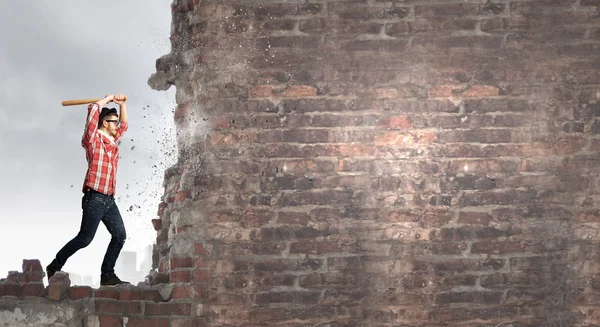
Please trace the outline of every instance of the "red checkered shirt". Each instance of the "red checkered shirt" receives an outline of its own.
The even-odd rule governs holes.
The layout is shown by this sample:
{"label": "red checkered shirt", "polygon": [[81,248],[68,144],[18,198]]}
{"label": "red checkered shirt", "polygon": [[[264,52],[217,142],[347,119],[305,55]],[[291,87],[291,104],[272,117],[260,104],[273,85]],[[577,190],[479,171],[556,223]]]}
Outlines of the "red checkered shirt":
{"label": "red checkered shirt", "polygon": [[88,169],[84,180],[83,191],[85,192],[88,187],[102,193],[114,196],[116,188],[116,176],[118,165],[119,151],[117,142],[123,134],[128,128],[127,122],[121,122],[118,128],[117,134],[114,139],[109,135],[98,129],[98,125],[100,106],[96,103],[88,105],[88,113],[85,126],[84,134],[81,143],[86,152],[86,158],[88,162]]}

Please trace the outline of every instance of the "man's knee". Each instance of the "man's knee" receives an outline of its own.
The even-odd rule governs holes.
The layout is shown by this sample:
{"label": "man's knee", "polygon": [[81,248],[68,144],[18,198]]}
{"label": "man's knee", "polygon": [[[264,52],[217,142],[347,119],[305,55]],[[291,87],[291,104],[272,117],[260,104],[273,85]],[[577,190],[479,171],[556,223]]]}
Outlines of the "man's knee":
{"label": "man's knee", "polygon": [[119,229],[121,230],[117,230],[113,235],[113,237],[118,243],[123,244],[125,243],[126,237],[126,233],[125,229]]}
{"label": "man's knee", "polygon": [[84,248],[88,246],[92,241],[93,240],[93,236],[89,236],[79,235],[77,237],[78,244],[80,248]]}

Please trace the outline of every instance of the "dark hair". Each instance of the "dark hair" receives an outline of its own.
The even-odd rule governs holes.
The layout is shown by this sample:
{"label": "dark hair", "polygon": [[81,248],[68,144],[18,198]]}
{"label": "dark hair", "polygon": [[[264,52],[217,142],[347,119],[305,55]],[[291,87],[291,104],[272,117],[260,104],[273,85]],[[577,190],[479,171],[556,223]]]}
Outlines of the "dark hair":
{"label": "dark hair", "polygon": [[101,128],[104,120],[107,116],[114,115],[116,115],[118,118],[117,110],[114,108],[109,108],[103,107],[99,115],[98,124],[98,128]]}

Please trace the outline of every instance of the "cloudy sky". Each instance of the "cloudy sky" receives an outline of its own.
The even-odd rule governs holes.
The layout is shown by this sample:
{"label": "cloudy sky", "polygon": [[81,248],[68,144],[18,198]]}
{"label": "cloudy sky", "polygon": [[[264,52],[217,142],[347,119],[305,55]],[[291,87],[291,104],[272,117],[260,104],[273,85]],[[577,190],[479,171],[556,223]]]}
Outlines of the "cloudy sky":
{"label": "cloudy sky", "polygon": [[[78,232],[81,220],[81,189],[87,166],[84,151],[80,144],[86,113],[86,106],[63,107],[60,102],[70,99],[102,97],[110,92],[127,94],[130,127],[120,146],[122,156],[117,177],[117,200],[128,234],[123,251],[138,251],[140,257],[145,246],[154,242],[156,234],[151,226],[163,188],[162,179],[164,169],[174,162],[174,127],[172,121],[172,110],[175,104],[174,87],[165,92],[151,90],[146,81],[154,71],[155,60],[169,51],[170,1],[161,0],[47,1],[21,0],[17,1],[0,1],[0,41],[0,99],[0,220],[0,279],[11,270],[21,271],[22,259],[40,259],[44,267],[52,260],[56,252]],[[83,275],[89,274],[98,279],[102,258],[111,237],[102,223],[93,242],[70,258],[63,270]]]}

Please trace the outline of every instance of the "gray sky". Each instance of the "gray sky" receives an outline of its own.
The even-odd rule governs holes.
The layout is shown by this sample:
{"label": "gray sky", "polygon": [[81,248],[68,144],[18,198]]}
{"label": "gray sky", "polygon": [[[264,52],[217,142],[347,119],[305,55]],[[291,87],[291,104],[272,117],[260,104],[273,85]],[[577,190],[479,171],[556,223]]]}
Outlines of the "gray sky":
{"label": "gray sky", "polygon": [[[103,97],[107,93],[122,93],[128,95],[129,130],[123,137],[117,183],[117,201],[129,235],[123,251],[138,251],[138,261],[145,246],[154,242],[156,234],[151,225],[163,190],[162,181],[164,169],[174,162],[174,127],[172,121],[172,110],[175,106],[174,87],[165,92],[151,90],[146,81],[154,71],[155,60],[168,52],[171,17],[170,1],[149,0],[59,1],[0,1],[0,82],[0,203],[2,207],[0,213],[0,279],[11,270],[21,271],[22,259],[40,259],[44,268],[64,244],[77,234],[81,220],[81,189],[87,165],[83,148],[80,144],[86,113],[86,105],[63,107],[60,102],[70,99]],[[101,223],[93,243],[72,256],[63,270],[99,278],[102,259],[110,238],[106,228]]]}

